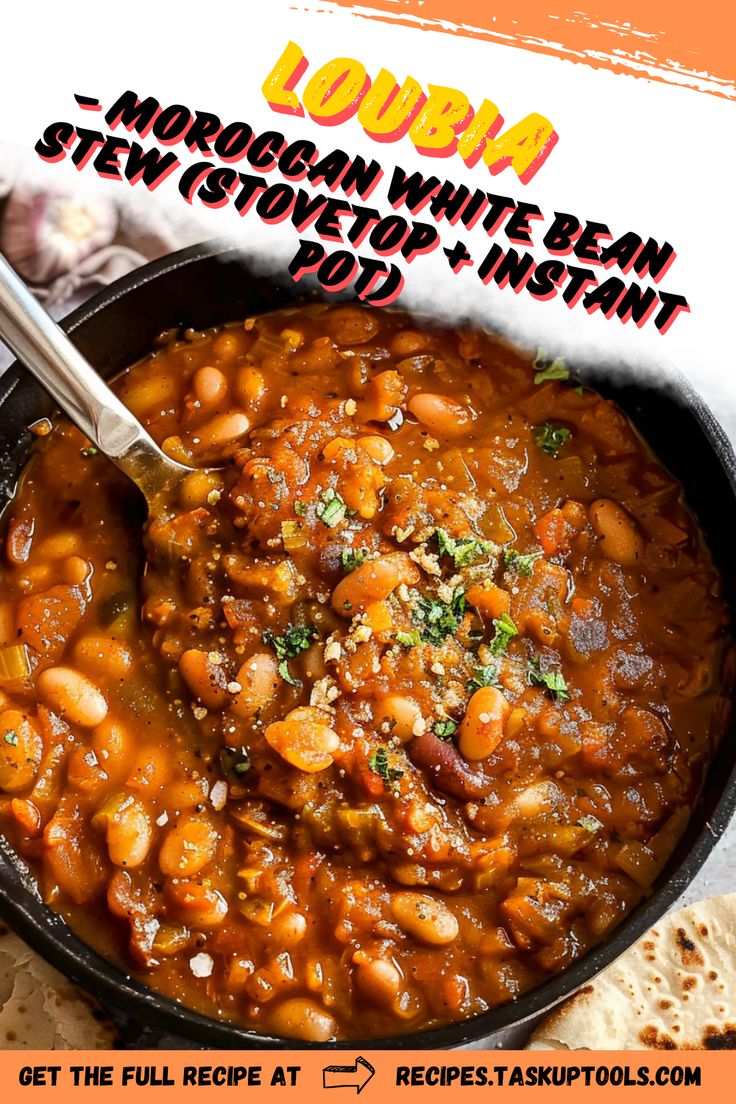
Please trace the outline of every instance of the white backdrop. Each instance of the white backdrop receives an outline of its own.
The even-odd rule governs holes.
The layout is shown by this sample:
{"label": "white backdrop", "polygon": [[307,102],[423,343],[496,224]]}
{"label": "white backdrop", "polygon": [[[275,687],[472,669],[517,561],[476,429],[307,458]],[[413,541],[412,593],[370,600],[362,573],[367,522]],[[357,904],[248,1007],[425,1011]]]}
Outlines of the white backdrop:
{"label": "white backdrop", "polygon": [[[662,337],[650,323],[642,329],[578,309],[569,311],[559,297],[546,303],[481,284],[470,269],[455,278],[441,253],[415,260],[408,272],[405,302],[426,308],[449,303],[524,340],[578,360],[588,358],[620,359],[637,370],[681,368],[696,384],[736,435],[736,386],[733,382],[730,261],[736,224],[728,215],[736,157],[729,138],[736,125],[736,103],[712,96],[460,36],[389,25],[311,4],[221,2],[209,9],[184,0],[175,7],[131,0],[114,26],[106,6],[83,0],[13,6],[11,49],[6,51],[0,76],[3,110],[0,138],[29,148],[51,120],[65,119],[92,127],[102,124],[101,116],[78,111],[72,93],[99,96],[106,107],[127,87],[160,100],[216,112],[224,119],[245,119],[257,130],[283,128],[288,137],[311,137],[323,151],[336,146],[381,160],[388,171],[370,204],[381,207],[393,163],[537,203],[549,218],[555,209],[609,224],[614,236],[628,230],[672,242],[679,253],[661,287],[687,295],[692,308]],[[309,73],[334,56],[355,56],[374,74],[384,65],[401,81],[410,72],[425,88],[428,82],[462,88],[476,107],[485,96],[497,103],[508,125],[534,110],[548,115],[561,138],[532,183],[523,187],[510,168],[493,178],[481,163],[469,171],[458,157],[431,160],[418,154],[408,138],[380,145],[368,139],[355,119],[337,127],[319,127],[310,119],[272,113],[260,87],[290,37],[300,45],[310,61]],[[244,220],[229,207],[201,212],[204,234],[237,233],[280,265],[295,252],[298,235],[290,223],[264,227],[253,211]],[[184,206],[171,177],[156,193],[156,200]],[[50,176],[76,171],[59,164],[43,166]],[[127,182],[104,182],[101,187],[131,190]],[[485,240],[480,229],[472,240]]]}

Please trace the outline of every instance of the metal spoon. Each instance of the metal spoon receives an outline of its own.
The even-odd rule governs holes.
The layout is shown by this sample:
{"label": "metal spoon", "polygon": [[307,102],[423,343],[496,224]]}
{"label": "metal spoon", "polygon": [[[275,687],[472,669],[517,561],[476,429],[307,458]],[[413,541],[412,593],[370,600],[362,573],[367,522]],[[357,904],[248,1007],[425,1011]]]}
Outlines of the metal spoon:
{"label": "metal spoon", "polygon": [[161,494],[170,491],[192,469],[169,458],[75,347],[69,338],[33,296],[0,253],[0,337],[88,439],[138,486],[145,497],[150,513]]}

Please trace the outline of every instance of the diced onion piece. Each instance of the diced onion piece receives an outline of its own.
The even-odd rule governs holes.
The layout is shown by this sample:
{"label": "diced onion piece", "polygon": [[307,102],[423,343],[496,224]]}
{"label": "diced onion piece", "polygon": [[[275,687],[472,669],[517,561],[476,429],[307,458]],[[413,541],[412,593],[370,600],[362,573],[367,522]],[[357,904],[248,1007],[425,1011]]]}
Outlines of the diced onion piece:
{"label": "diced onion piece", "polygon": [[661,864],[650,848],[636,841],[628,841],[621,846],[615,859],[616,865],[642,888],[647,889],[651,886],[659,871]]}
{"label": "diced onion piece", "polygon": [[275,907],[274,903],[261,898],[253,897],[255,898],[248,898],[240,904],[240,911],[247,918],[258,925],[264,927],[268,927],[274,915]]}
{"label": "diced onion piece", "polygon": [[302,529],[299,523],[293,520],[286,520],[281,523],[281,534],[285,550],[290,552],[305,547],[306,543],[306,538]]}
{"label": "diced onion piece", "polygon": [[161,445],[162,449],[170,459],[185,465],[190,466],[192,459],[192,453],[187,449],[182,440],[178,435],[173,435],[166,438]]}
{"label": "diced onion piece", "polygon": [[31,666],[26,645],[22,644],[15,644],[0,648],[0,678],[4,681],[12,681],[24,678],[31,674]]}
{"label": "diced onion piece", "polygon": [[259,335],[249,352],[249,357],[263,357],[271,355],[280,354],[292,350],[294,347],[290,339],[282,334],[264,333]]}

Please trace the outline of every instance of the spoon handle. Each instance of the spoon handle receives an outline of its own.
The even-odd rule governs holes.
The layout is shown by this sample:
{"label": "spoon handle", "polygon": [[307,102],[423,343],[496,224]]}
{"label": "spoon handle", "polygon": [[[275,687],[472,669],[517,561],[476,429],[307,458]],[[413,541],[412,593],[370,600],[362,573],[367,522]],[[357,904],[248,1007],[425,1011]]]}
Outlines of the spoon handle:
{"label": "spoon handle", "polygon": [[89,440],[136,483],[148,498],[187,469],[169,459],[159,448],[144,428],[111,390],[72,343],[70,339],[34,297],[0,253],[0,337]]}

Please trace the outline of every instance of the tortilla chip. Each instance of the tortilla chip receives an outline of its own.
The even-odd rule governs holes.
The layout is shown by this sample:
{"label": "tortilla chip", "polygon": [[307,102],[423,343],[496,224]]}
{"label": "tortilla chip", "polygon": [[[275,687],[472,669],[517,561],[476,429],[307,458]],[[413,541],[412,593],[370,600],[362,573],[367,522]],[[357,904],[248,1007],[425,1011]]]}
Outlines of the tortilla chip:
{"label": "tortilla chip", "polygon": [[0,926],[0,1050],[51,1049],[97,1049],[114,1047],[117,1036],[113,1026],[91,997],[75,987],[4,926]]}
{"label": "tortilla chip", "polygon": [[661,1049],[736,1049],[736,893],[707,899],[669,914],[610,967],[549,1015],[534,1032],[526,1049]]}

